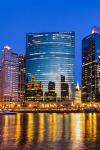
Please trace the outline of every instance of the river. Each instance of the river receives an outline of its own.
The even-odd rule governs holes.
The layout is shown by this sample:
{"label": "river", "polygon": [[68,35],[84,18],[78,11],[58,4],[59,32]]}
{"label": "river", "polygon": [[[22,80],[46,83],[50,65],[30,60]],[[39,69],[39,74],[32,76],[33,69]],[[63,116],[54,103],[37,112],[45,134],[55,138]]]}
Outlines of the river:
{"label": "river", "polygon": [[100,114],[98,113],[64,113],[35,113],[19,113],[15,115],[0,115],[0,150],[100,150]]}

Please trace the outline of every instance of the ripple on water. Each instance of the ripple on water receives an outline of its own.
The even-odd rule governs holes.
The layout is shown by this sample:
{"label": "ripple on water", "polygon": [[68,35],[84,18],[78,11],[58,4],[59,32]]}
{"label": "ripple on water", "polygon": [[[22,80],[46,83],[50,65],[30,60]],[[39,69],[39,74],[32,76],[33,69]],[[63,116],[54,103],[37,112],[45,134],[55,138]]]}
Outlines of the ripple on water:
{"label": "ripple on water", "polygon": [[0,150],[100,150],[100,114],[94,114],[96,113],[90,114],[85,114],[81,113],[73,114],[43,114],[45,113],[39,114],[20,114],[18,113],[17,115],[13,116],[6,116],[0,117]]}

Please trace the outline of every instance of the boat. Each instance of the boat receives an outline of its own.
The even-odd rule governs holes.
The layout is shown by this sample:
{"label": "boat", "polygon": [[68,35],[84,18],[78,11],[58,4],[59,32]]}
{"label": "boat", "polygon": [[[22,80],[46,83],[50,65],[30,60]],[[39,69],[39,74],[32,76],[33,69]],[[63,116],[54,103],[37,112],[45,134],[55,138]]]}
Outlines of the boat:
{"label": "boat", "polygon": [[0,112],[1,115],[13,115],[17,114],[17,112],[6,110],[4,110]]}

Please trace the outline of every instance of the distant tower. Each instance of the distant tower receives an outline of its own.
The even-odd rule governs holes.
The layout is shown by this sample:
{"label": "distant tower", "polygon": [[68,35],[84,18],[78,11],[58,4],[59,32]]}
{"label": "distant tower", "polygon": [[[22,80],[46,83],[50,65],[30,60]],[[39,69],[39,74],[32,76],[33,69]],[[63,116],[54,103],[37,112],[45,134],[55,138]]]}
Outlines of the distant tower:
{"label": "distant tower", "polygon": [[78,81],[75,89],[75,90],[79,90],[80,89]]}
{"label": "distant tower", "polygon": [[92,33],[86,37],[82,40],[82,102],[100,102],[100,28],[99,28],[95,26],[95,27],[92,28]]}
{"label": "distant tower", "polygon": [[81,90],[79,86],[79,84],[78,82],[76,86],[75,84],[75,87],[74,98],[74,102],[76,105],[80,105],[81,103]]}

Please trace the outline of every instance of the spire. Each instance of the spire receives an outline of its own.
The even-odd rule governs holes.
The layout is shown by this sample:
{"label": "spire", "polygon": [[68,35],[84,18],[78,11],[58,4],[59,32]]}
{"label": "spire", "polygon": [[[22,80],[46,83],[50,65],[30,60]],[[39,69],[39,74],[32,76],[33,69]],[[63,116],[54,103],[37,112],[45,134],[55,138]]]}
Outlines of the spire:
{"label": "spire", "polygon": [[79,90],[79,83],[77,81],[77,84],[76,89]]}

